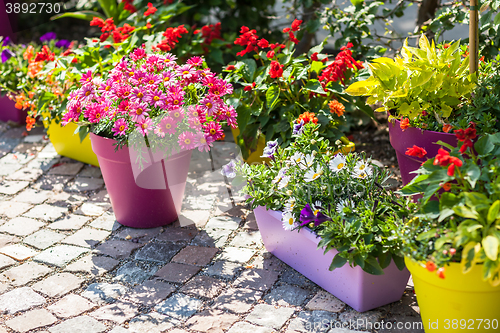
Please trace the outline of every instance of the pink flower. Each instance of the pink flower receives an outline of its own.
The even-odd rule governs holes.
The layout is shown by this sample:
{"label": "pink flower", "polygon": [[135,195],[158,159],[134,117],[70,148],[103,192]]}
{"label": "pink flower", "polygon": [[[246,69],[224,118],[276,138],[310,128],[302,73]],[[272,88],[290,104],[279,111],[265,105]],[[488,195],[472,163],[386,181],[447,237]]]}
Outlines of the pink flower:
{"label": "pink flower", "polygon": [[66,125],[74,120],[77,120],[78,116],[77,118],[76,116],[73,112],[69,111],[65,113],[62,118],[61,121],[62,126],[66,126]]}
{"label": "pink flower", "polygon": [[144,84],[145,80],[146,73],[144,71],[136,70],[133,75],[133,76],[129,78],[130,85],[137,86]]}
{"label": "pink flower", "polygon": [[121,101],[117,109],[118,112],[124,114],[128,114],[130,109],[130,105],[128,100],[124,100],[122,101]]}
{"label": "pink flower", "polygon": [[169,115],[173,117],[172,118],[176,123],[182,121],[184,117],[183,118],[182,110],[181,108],[177,108],[175,109],[170,111]]}
{"label": "pink flower", "polygon": [[145,100],[146,101],[155,107],[159,107],[161,108],[165,107],[165,100],[167,97],[161,90],[157,89],[156,89],[152,91],[151,91],[146,95]]}
{"label": "pink flower", "polygon": [[130,110],[129,112],[131,116],[133,121],[138,123],[140,122],[144,122],[145,118],[150,115],[148,113],[149,111],[147,103],[142,102],[144,103],[134,103],[130,105]]}
{"label": "pink flower", "polygon": [[142,48],[137,48],[134,52],[130,54],[130,58],[134,61],[136,62],[142,59],[146,56],[146,53],[144,49]]}
{"label": "pink flower", "polygon": [[143,136],[145,136],[151,131],[154,129],[153,124],[151,118],[144,118],[136,124],[137,129],[140,131]]}
{"label": "pink flower", "polygon": [[221,109],[220,115],[216,116],[218,120],[226,120],[228,124],[229,125],[233,128],[237,128],[237,119],[236,121],[237,114],[234,108],[234,107],[223,104],[223,106]]}
{"label": "pink flower", "polygon": [[201,106],[208,116],[210,116],[218,111],[220,107],[221,102],[213,97],[214,96],[207,96],[200,102]]}
{"label": "pink flower", "polygon": [[144,89],[137,87],[135,87],[131,89],[130,101],[134,103],[139,103],[145,100],[145,93],[146,93]]}
{"label": "pink flower", "polygon": [[210,122],[209,124],[205,125],[205,133],[213,139],[213,141],[215,141],[221,138],[224,134],[222,128],[220,124],[216,122]]}
{"label": "pink flower", "polygon": [[95,95],[95,90],[93,85],[91,84],[85,84],[79,89],[79,93],[78,95],[81,100],[85,102],[90,102]]}
{"label": "pink flower", "polygon": [[198,67],[203,65],[204,58],[198,56],[194,56],[189,59],[188,58],[187,64],[191,65],[195,67]]}
{"label": "pink flower", "polygon": [[124,135],[125,135],[126,132],[128,128],[128,125],[124,118],[120,118],[114,123],[114,127],[112,128],[112,132],[113,132],[115,136]]}
{"label": "pink flower", "polygon": [[184,104],[184,96],[179,93],[173,93],[168,95],[166,100],[167,104],[167,108],[171,110],[179,107]]}
{"label": "pink flower", "polygon": [[176,64],[177,57],[174,55],[170,53],[167,53],[163,55],[163,61],[166,65],[168,67],[174,67]]}
{"label": "pink flower", "polygon": [[173,80],[177,77],[177,74],[175,72],[165,71],[162,74],[162,79],[165,86],[169,86],[175,83],[177,81]]}
{"label": "pink flower", "polygon": [[113,89],[113,84],[114,84],[113,80],[109,79],[107,81],[100,84],[98,89],[97,91],[101,94],[107,96],[105,95],[110,95]]}
{"label": "pink flower", "polygon": [[195,141],[195,147],[197,147],[199,151],[209,151],[213,141],[210,136],[206,136],[203,132],[197,132],[194,139]]}
{"label": "pink flower", "polygon": [[129,90],[131,90],[130,86],[126,85],[120,85],[115,91],[116,96],[119,98],[123,98],[127,99],[130,97],[131,91]]}
{"label": "pink flower", "polygon": [[179,144],[183,150],[190,150],[196,147],[195,135],[193,133],[186,131],[179,136],[178,141]]}
{"label": "pink flower", "polygon": [[195,129],[201,129],[201,123],[198,117],[192,117],[188,118],[188,123],[190,128]]}
{"label": "pink flower", "polygon": [[118,71],[124,72],[129,66],[129,64],[127,60],[124,60],[122,61],[115,66],[115,69]]}
{"label": "pink flower", "polygon": [[195,68],[190,65],[184,65],[179,67],[178,67],[176,71],[184,79],[190,79],[195,75],[197,74]]}
{"label": "pink flower", "polygon": [[143,79],[144,84],[151,86],[157,85],[161,80],[161,78],[157,75],[153,73],[149,73],[145,75],[144,80]]}
{"label": "pink flower", "polygon": [[166,134],[174,134],[176,130],[177,124],[172,117],[167,117],[163,119],[162,119],[155,130],[155,133],[159,135],[159,136],[163,138]]}
{"label": "pink flower", "polygon": [[80,80],[80,84],[81,83],[84,85],[91,82],[92,80],[92,74],[91,70],[88,70],[87,73],[83,74]]}
{"label": "pink flower", "polygon": [[90,123],[98,123],[102,118],[106,116],[103,105],[97,104],[92,104],[87,110],[85,115],[88,119]]}

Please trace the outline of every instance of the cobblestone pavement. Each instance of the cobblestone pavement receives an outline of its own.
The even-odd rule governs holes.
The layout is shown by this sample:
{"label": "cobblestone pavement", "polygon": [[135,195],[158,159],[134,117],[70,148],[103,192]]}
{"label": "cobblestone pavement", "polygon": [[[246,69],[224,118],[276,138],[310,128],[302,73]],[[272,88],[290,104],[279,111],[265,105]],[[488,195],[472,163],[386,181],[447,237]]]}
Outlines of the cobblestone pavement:
{"label": "cobblestone pavement", "polygon": [[[371,329],[384,322],[419,323],[420,317],[411,283],[401,301],[364,313],[358,313],[267,252],[262,244],[253,213],[240,203],[233,208],[221,173],[201,170],[208,163],[207,156],[199,154],[192,160],[182,213],[178,222],[165,227],[152,229],[132,229],[120,225],[115,220],[99,169],[58,155],[51,144],[37,130],[26,137],[22,136],[23,128],[10,128],[0,122],[0,332],[89,333],[162,332],[179,333],[196,332],[223,333],[320,332],[333,333],[364,332],[424,332],[420,329]],[[343,329],[334,328],[350,321],[359,324]],[[243,198],[233,197],[238,203]]]}

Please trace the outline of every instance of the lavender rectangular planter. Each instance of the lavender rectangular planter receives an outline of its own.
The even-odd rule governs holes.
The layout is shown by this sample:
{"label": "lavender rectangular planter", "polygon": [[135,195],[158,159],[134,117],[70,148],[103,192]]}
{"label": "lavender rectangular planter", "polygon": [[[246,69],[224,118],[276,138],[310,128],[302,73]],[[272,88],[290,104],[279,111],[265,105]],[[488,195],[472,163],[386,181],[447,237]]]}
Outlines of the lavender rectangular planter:
{"label": "lavender rectangular planter", "polygon": [[323,250],[317,248],[320,239],[306,228],[302,228],[300,232],[283,230],[280,212],[268,210],[263,207],[257,207],[254,211],[257,223],[265,246],[268,251],[350,306],[357,311],[362,312],[366,311],[400,300],[406,287],[410,274],[406,268],[401,272],[393,262],[384,270],[385,275],[372,275],[365,272],[358,266],[353,268],[347,264],[333,271],[329,271],[329,267],[337,251],[332,250],[325,254]]}

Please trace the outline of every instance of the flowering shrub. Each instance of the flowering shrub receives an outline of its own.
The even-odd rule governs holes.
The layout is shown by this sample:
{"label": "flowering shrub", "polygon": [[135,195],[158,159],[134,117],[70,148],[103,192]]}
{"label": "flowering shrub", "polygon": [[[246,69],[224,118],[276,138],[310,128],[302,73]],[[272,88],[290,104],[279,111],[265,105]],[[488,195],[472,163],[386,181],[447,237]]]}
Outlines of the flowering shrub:
{"label": "flowering shrub", "polygon": [[285,229],[291,231],[305,227],[309,228],[321,238],[319,245],[327,250],[334,248],[339,252],[334,258],[330,269],[341,267],[347,262],[352,266],[359,266],[370,274],[383,274],[383,270],[393,260],[401,270],[405,266],[400,252],[401,240],[396,237],[396,230],[410,212],[407,207],[414,205],[406,202],[384,188],[384,183],[389,177],[388,171],[378,167],[362,154],[351,153],[347,155],[336,152],[327,139],[320,136],[319,126],[311,122],[295,129],[294,142],[285,149],[275,141],[269,142],[264,152],[271,160],[269,164],[251,165],[232,162],[221,171],[228,177],[236,177],[232,184],[238,185],[241,181],[247,183],[243,191],[251,197],[248,201],[254,207],[261,206],[282,212],[282,222]]}
{"label": "flowering shrub", "polygon": [[[428,159],[418,170],[418,176],[401,190],[401,194],[406,195],[422,194],[419,204],[419,211],[410,222],[401,228],[401,236],[405,241],[404,248],[405,254],[426,267],[430,271],[435,271],[441,279],[446,277],[446,266],[452,262],[460,263],[463,273],[468,273],[476,264],[481,266],[483,279],[495,286],[500,285],[500,259],[499,254],[500,244],[500,162],[497,157],[500,153],[500,134],[485,135],[472,144],[472,140],[476,139],[476,125],[472,124],[468,129],[454,130],[460,144],[455,148],[439,142],[451,151],[441,148],[436,156]],[[415,146],[406,153],[412,156],[425,156],[427,152]]]}
{"label": "flowering shrub", "polygon": [[136,49],[123,59],[112,69],[98,77],[89,70],[80,80],[81,87],[69,94],[67,110],[62,119],[62,125],[74,122],[97,135],[115,139],[121,147],[129,143],[130,136],[139,134],[147,138],[149,145],[160,149],[187,150],[195,148],[202,150],[209,150],[212,143],[223,136],[221,124],[226,123],[236,128],[236,113],[233,107],[226,105],[222,98],[232,92],[232,86],[212,73],[209,68],[203,67],[203,58],[193,57],[183,65],[177,64],[175,55],[159,52],[147,53],[143,47]]}
{"label": "flowering shrub", "polygon": [[363,67],[361,63],[355,60],[350,49],[352,43],[345,46],[332,60],[325,54],[320,53],[326,41],[310,50],[307,55],[294,56],[294,50],[300,32],[302,21],[294,20],[290,27],[283,29],[287,39],[282,43],[271,43],[264,38],[260,38],[253,29],[243,26],[240,31],[240,35],[233,43],[244,48],[236,54],[250,57],[229,64],[225,70],[229,72],[227,79],[241,87],[233,92],[231,101],[238,111],[240,132],[238,142],[245,158],[256,147],[258,134],[263,133],[268,141],[278,139],[285,147],[291,142],[292,130],[291,124],[311,121],[320,125],[319,130],[322,135],[334,141],[343,137],[343,133],[337,128],[344,122],[344,113],[355,109],[355,104],[371,114],[371,109],[344,93],[342,88]]}

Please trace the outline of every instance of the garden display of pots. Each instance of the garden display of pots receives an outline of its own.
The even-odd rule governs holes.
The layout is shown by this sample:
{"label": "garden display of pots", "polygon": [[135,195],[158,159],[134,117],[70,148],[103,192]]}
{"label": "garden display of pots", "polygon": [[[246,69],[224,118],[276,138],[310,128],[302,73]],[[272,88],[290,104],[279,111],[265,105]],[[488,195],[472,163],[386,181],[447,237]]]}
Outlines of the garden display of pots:
{"label": "garden display of pots", "polygon": [[352,268],[348,264],[329,272],[329,267],[337,251],[332,250],[323,255],[323,250],[317,248],[320,239],[305,227],[298,231],[288,231],[283,228],[281,220],[281,212],[269,210],[259,205],[254,211],[257,223],[265,246],[268,251],[307,277],[315,283],[341,300],[359,312],[363,312],[400,300],[406,287],[410,274],[406,268],[401,272],[393,262],[384,270],[385,275],[372,275],[365,272],[359,266]]}
{"label": "garden display of pots", "polygon": [[[129,150],[126,146],[115,151],[114,140],[90,134],[92,148],[97,156],[103,177],[110,199],[116,219],[121,224],[135,228],[151,228],[169,224],[177,220],[181,208],[191,156],[191,149],[171,156],[167,159],[151,164],[140,172],[133,168]],[[136,156],[131,156],[134,161]]]}
{"label": "garden display of pots", "polygon": [[389,130],[390,142],[392,146],[396,151],[398,163],[401,174],[403,185],[407,184],[416,176],[412,172],[417,170],[426,159],[409,156],[405,154],[406,150],[416,145],[419,147],[424,148],[427,152],[427,156],[435,156],[441,146],[434,143],[441,141],[453,146],[457,147],[457,137],[452,133],[444,133],[425,130],[413,127],[410,127],[403,131],[400,126],[400,120],[396,120],[388,124]]}
{"label": "garden display of pots", "polygon": [[413,277],[414,286],[425,332],[463,332],[471,330],[475,332],[500,332],[500,308],[497,303],[500,298],[500,286],[494,287],[488,282],[482,281],[482,265],[476,265],[467,274],[463,274],[460,263],[453,263],[446,267],[446,278],[441,280],[435,272],[430,272],[423,266],[411,259],[405,258],[406,265]]}
{"label": "garden display of pots", "polygon": [[11,100],[6,96],[2,96],[0,99],[0,121],[5,122],[12,121],[19,124],[26,124],[27,110],[20,110],[15,107],[15,102]]}

